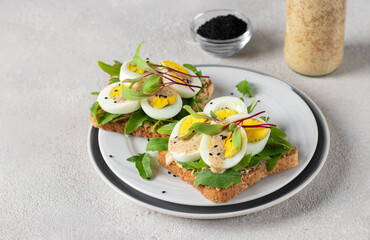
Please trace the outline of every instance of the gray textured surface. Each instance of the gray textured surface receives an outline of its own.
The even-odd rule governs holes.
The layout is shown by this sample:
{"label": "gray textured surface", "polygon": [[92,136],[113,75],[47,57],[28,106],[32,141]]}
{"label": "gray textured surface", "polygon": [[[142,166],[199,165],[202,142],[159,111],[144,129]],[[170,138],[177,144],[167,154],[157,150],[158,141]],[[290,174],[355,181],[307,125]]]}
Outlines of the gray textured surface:
{"label": "gray textured surface", "polygon": [[[191,238],[272,239],[369,239],[370,217],[369,146],[370,64],[370,2],[366,0],[349,1],[348,5],[344,60],[340,68],[333,74],[320,78],[311,78],[300,76],[289,69],[284,62],[283,47],[285,1],[185,1],[79,1],[25,1],[1,0],[0,5],[0,204],[0,238],[6,239],[43,238],[116,239],[187,239]],[[94,98],[88,93],[100,89],[105,83],[106,75],[97,68],[96,61],[124,60],[131,57],[136,46],[142,39],[145,43],[142,51],[154,59],[173,59],[179,62],[226,64],[245,67],[264,72],[285,80],[307,93],[318,105],[326,116],[331,132],[331,147],[327,162],[316,179],[302,191],[290,199],[267,210],[241,217],[223,220],[203,221],[177,218],[150,211],[131,202],[113,190],[101,180],[89,161],[86,149],[86,136],[89,125],[88,110]],[[196,13],[212,8],[226,8],[239,9],[251,18],[255,30],[251,41],[244,50],[232,58],[219,59],[202,52],[191,39],[189,33],[189,22]]]}

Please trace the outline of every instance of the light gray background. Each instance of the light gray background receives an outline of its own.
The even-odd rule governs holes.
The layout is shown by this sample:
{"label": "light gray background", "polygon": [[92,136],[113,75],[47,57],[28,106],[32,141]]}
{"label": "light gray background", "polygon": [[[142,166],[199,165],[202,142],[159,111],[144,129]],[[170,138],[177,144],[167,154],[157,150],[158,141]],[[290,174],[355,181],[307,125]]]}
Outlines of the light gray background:
{"label": "light gray background", "polygon": [[[5,239],[73,238],[78,239],[190,239],[223,238],[234,239],[369,239],[369,187],[370,49],[370,1],[363,0],[348,1],[344,60],[339,69],[329,76],[316,78],[303,77],[290,70],[284,62],[283,51],[285,12],[285,1],[121,1],[117,0],[103,1],[29,1],[1,0],[0,8],[0,238]],[[177,218],[150,211],[131,202],[105,184],[95,171],[88,157],[86,146],[86,138],[89,125],[89,108],[95,99],[89,92],[100,90],[106,83],[107,77],[97,66],[97,60],[109,61],[113,59],[126,60],[132,56],[137,45],[143,39],[142,53],[156,60],[171,59],[181,63],[188,62],[196,64],[224,64],[251,68],[280,78],[304,91],[316,102],[326,116],[331,132],[331,146],[327,162],[315,180],[299,193],[281,204],[260,212],[232,219],[206,221]],[[201,50],[192,40],[189,33],[189,22],[197,12],[215,8],[229,8],[239,10],[249,16],[253,23],[254,31],[251,41],[244,50],[232,58],[220,59],[209,55]]]}

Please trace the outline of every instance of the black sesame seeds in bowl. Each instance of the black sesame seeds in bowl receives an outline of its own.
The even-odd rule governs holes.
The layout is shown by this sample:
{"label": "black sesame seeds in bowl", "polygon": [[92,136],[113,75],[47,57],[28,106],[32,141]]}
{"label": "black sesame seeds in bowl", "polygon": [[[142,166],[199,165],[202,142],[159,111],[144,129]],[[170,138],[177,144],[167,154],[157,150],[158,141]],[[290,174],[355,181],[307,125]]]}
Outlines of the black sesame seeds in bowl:
{"label": "black sesame seeds in bowl", "polygon": [[201,13],[195,16],[191,24],[191,32],[194,39],[201,47],[204,50],[218,57],[227,57],[231,56],[243,48],[249,41],[252,35],[252,28],[251,21],[243,14],[237,11],[222,9],[215,10],[212,10]]}

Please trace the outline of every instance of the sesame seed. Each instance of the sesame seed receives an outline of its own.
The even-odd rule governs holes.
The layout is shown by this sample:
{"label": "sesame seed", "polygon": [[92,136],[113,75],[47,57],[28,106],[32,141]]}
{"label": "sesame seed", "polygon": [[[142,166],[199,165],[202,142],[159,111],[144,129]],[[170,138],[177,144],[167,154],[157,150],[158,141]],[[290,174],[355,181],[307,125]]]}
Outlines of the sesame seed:
{"label": "sesame seed", "polygon": [[176,142],[178,141],[174,141],[174,144],[178,143]]}
{"label": "sesame seed", "polygon": [[151,180],[149,179],[151,178],[147,177],[148,180]]}
{"label": "sesame seed", "polygon": [[173,174],[173,177],[175,177],[177,176]]}
{"label": "sesame seed", "polygon": [[150,141],[149,137],[148,139],[147,137],[147,141]]}
{"label": "sesame seed", "polygon": [[162,191],[162,193],[166,193],[166,191]]}
{"label": "sesame seed", "polygon": [[210,104],[213,104],[213,102],[210,102]]}
{"label": "sesame seed", "polygon": [[214,145],[214,148],[217,148],[218,146],[219,145]]}
{"label": "sesame seed", "polygon": [[170,170],[169,172],[168,170],[168,174],[171,174]]}
{"label": "sesame seed", "polygon": [[118,89],[114,90],[116,92],[119,90],[116,90]]}
{"label": "sesame seed", "polygon": [[117,103],[117,101],[114,101],[114,103]]}
{"label": "sesame seed", "polygon": [[105,99],[108,99],[108,97],[105,97]]}
{"label": "sesame seed", "polygon": [[218,156],[222,153],[217,153],[217,157]]}
{"label": "sesame seed", "polygon": [[211,156],[214,154],[210,153],[208,154]]}
{"label": "sesame seed", "polygon": [[175,139],[179,137],[177,136],[175,136]]}
{"label": "sesame seed", "polygon": [[114,156],[110,155],[108,156],[111,158]]}
{"label": "sesame seed", "polygon": [[230,95],[233,95],[233,93],[230,93]]}

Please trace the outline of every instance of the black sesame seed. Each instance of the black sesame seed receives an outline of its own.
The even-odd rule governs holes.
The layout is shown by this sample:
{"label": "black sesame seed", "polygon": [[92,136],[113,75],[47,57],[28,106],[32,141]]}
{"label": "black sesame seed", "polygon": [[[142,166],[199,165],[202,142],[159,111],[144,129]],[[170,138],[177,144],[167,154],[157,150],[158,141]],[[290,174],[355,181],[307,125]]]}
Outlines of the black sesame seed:
{"label": "black sesame seed", "polygon": [[230,93],[230,95],[233,95],[233,93]]}
{"label": "black sesame seed", "polygon": [[171,174],[170,170],[169,172],[168,170],[168,174]]}
{"label": "black sesame seed", "polygon": [[175,136],[175,139],[179,137],[177,136]]}
{"label": "black sesame seed", "polygon": [[148,180],[151,180],[149,179],[151,178],[147,177]]}
{"label": "black sesame seed", "polygon": [[178,143],[176,142],[178,141],[174,141],[174,144]]}
{"label": "black sesame seed", "polygon": [[226,136],[222,136],[222,140],[226,139],[228,137]]}
{"label": "black sesame seed", "polygon": [[256,101],[259,102],[260,102],[260,100]]}
{"label": "black sesame seed", "polygon": [[105,99],[108,99],[108,97],[105,97]]}
{"label": "black sesame seed", "polygon": [[210,102],[210,104],[213,104],[213,102]]}
{"label": "black sesame seed", "polygon": [[147,141],[150,141],[149,137],[148,139],[147,137]]}
{"label": "black sesame seed", "polygon": [[121,86],[121,84],[117,85],[120,86]]}
{"label": "black sesame seed", "polygon": [[119,91],[117,90],[116,88],[115,92]]}
{"label": "black sesame seed", "polygon": [[154,95],[157,96],[158,96],[158,94]]}
{"label": "black sesame seed", "polygon": [[173,177],[175,177],[177,176],[173,174]]}
{"label": "black sesame seed", "polygon": [[214,154],[210,153],[208,154],[211,156]]}
{"label": "black sesame seed", "polygon": [[166,191],[162,191],[162,193],[166,193]]}
{"label": "black sesame seed", "polygon": [[217,153],[217,157],[218,156],[222,153]]}
{"label": "black sesame seed", "polygon": [[195,130],[192,130],[192,132],[195,132]]}
{"label": "black sesame seed", "polygon": [[162,96],[165,98],[167,98],[167,96]]}
{"label": "black sesame seed", "polygon": [[214,148],[217,148],[218,146],[219,145],[214,145]]}
{"label": "black sesame seed", "polygon": [[110,155],[108,156],[111,158],[114,156]]}
{"label": "black sesame seed", "polygon": [[149,60],[148,56],[146,59],[147,60]]}

